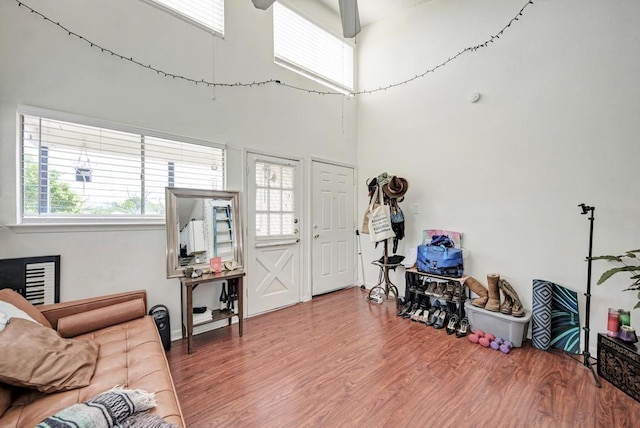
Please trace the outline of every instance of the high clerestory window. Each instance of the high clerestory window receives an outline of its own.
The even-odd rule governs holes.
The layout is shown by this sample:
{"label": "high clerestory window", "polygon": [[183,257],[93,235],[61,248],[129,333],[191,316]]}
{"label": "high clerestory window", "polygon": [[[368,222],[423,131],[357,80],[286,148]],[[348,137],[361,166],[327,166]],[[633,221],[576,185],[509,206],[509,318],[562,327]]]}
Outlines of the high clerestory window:
{"label": "high clerestory window", "polygon": [[273,6],[274,34],[274,54],[276,63],[321,83],[335,90],[346,93],[353,91],[354,87],[354,56],[353,47],[348,43],[316,25],[280,3],[276,2]]}
{"label": "high clerestory window", "polygon": [[180,18],[184,19],[208,30],[220,36],[224,36],[224,0],[143,0],[149,3],[158,6]]}
{"label": "high clerestory window", "polygon": [[62,120],[41,115],[20,114],[20,161],[19,180],[21,192],[19,207],[22,222],[69,222],[98,220],[109,221],[140,219],[164,219],[165,199],[164,187],[181,187],[224,190],[225,149],[223,145],[205,144],[194,144],[193,140],[141,131],[125,126],[96,126],[79,121]]}

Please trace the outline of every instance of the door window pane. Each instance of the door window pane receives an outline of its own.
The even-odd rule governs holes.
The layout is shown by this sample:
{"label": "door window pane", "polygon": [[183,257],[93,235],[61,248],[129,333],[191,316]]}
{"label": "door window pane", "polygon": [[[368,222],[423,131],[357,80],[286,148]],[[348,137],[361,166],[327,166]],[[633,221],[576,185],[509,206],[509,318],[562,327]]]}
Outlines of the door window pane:
{"label": "door window pane", "polygon": [[294,191],[294,167],[257,161],[256,166],[256,236],[269,237],[294,235],[294,212],[295,208]]}

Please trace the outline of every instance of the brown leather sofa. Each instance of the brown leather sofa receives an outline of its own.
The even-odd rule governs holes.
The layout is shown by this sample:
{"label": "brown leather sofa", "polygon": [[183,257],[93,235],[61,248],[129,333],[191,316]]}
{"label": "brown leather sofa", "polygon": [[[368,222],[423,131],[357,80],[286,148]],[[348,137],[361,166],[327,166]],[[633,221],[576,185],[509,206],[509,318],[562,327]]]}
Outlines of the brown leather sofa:
{"label": "brown leather sofa", "polygon": [[163,347],[153,318],[146,314],[146,291],[134,291],[56,304],[39,306],[40,311],[53,327],[64,337],[75,338],[88,337],[100,343],[97,364],[90,384],[86,387],[48,394],[36,391],[12,387],[11,404],[0,418],[0,427],[33,427],[46,418],[74,404],[85,401],[116,386],[132,389],[139,389],[155,393],[157,405],[151,412],[180,427],[185,425]]}

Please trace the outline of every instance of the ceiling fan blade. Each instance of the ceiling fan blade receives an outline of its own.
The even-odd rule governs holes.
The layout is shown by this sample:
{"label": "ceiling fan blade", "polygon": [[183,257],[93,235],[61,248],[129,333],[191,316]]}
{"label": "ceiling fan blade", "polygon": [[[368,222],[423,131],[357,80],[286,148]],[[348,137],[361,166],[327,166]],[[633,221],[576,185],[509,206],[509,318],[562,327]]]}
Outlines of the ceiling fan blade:
{"label": "ceiling fan blade", "polygon": [[361,30],[357,0],[339,0],[339,6],[341,17],[343,32],[343,36],[346,38],[351,38],[358,34]]}
{"label": "ceiling fan blade", "polygon": [[255,7],[259,9],[264,10],[268,9],[275,1],[276,0],[252,0],[253,3]]}

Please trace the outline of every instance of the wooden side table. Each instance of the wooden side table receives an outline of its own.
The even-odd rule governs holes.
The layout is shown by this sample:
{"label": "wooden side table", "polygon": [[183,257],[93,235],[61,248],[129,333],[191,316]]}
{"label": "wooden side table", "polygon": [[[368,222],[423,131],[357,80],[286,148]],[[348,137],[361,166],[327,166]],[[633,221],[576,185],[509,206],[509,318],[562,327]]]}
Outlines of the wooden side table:
{"label": "wooden side table", "polygon": [[[182,337],[187,339],[187,346],[188,354],[192,354],[192,340],[194,327],[222,320],[227,319],[230,327],[233,316],[238,316],[239,336],[241,337],[243,333],[243,298],[244,294],[243,287],[243,278],[246,272],[239,270],[207,274],[197,278],[180,277],[181,287],[181,303]],[[211,312],[211,317],[194,323],[193,310],[193,290],[200,284],[212,283],[218,281],[225,281],[229,284],[236,282],[238,294],[238,314],[231,311],[221,311],[215,308]]]}
{"label": "wooden side table", "polygon": [[601,333],[598,336],[597,353],[598,351],[597,368],[598,375],[609,382],[636,400],[640,402],[640,354],[636,346],[607,336]]}

